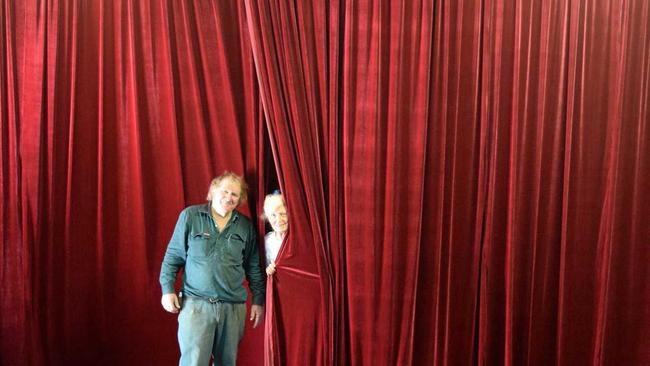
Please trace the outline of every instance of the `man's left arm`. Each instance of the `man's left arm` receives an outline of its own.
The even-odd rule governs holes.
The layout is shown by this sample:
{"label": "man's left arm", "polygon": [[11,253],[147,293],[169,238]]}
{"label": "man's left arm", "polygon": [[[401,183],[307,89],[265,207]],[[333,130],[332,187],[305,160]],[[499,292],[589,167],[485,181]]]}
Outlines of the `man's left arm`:
{"label": "man's left arm", "polygon": [[264,276],[260,265],[260,259],[257,233],[251,224],[249,239],[247,243],[246,253],[244,261],[244,267],[246,275],[252,295],[252,302],[250,320],[254,322],[252,327],[255,327],[262,321],[264,314],[265,291],[266,283],[266,276]]}

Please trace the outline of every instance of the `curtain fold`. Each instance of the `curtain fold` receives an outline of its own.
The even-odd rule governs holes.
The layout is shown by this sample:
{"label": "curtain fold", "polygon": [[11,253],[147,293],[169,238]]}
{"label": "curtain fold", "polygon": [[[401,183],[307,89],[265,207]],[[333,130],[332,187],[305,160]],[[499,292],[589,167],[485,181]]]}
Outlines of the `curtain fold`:
{"label": "curtain fold", "polygon": [[312,365],[555,364],[650,365],[650,293],[647,282],[650,259],[650,4],[643,0],[534,1],[530,0],[306,1],[18,1],[0,0],[0,277],[0,364],[170,364],[177,360],[176,322],[159,307],[158,268],[180,208],[203,201],[210,178],[226,169],[245,174],[251,186],[251,200],[243,210],[255,218],[267,189],[280,184],[289,208],[290,232],[278,258],[277,272],[268,283],[266,330],[248,328],[239,352],[241,365]]}
{"label": "curtain fold", "polygon": [[[648,132],[648,5],[642,1],[595,0],[583,2],[521,1],[326,1],[290,3],[270,0],[246,3],[255,60],[280,181],[287,196],[292,230],[278,261],[285,262],[273,284],[271,303],[300,301],[293,284],[313,277],[296,271],[317,259],[319,283],[310,283],[313,296],[320,290],[320,304],[332,303],[326,322],[313,324],[311,309],[277,310],[267,330],[267,364],[478,364],[643,364],[648,362],[648,271],[647,186]],[[332,350],[331,359],[304,356],[320,348]],[[304,325],[323,327],[306,340]]]}
{"label": "curtain fold", "polygon": [[[266,176],[263,119],[242,3],[205,1],[1,1],[0,20],[1,28],[0,65],[2,136],[2,274],[0,363],[4,365],[33,364],[135,364],[174,363],[178,356],[175,318],[161,310],[158,277],[162,257],[177,217],[183,206],[204,202],[210,180],[225,169],[247,176],[253,198],[243,210],[255,218],[259,209],[255,198],[264,196]],[[245,365],[262,363],[263,329],[247,329],[240,359]]]}
{"label": "curtain fold", "polygon": [[[328,322],[333,316],[333,310],[329,229],[331,218],[327,208],[326,195],[327,186],[322,184],[328,177],[329,163],[326,159],[331,147],[326,129],[328,110],[327,86],[328,64],[322,59],[327,51],[326,35],[328,26],[321,8],[309,2],[301,2],[293,5],[286,2],[245,2],[253,51],[263,105],[280,184],[289,209],[290,231],[276,261],[276,274],[270,278],[267,287],[270,294],[291,293],[291,296],[267,296],[267,332],[265,350],[266,364],[301,364],[326,365],[332,363],[332,326]],[[299,29],[309,29],[310,33],[302,33]]]}

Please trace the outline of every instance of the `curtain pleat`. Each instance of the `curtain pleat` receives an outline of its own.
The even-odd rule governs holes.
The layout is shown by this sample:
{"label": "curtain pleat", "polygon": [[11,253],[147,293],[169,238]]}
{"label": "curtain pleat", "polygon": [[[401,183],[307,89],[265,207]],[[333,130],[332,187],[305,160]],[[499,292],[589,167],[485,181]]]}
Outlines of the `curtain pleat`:
{"label": "curtain pleat", "polygon": [[[279,177],[288,200],[292,230],[279,259],[278,277],[271,282],[272,304],[297,301],[293,285],[312,276],[298,276],[304,261],[323,261],[311,292],[334,285],[332,292],[321,291],[320,303],[333,306],[326,323],[310,323],[317,303],[306,303],[298,310],[274,309],[267,330],[267,364],[470,364],[647,364],[647,288],[648,236],[646,205],[647,157],[648,6],[645,2],[604,0],[580,2],[470,0],[455,2],[324,1],[290,4],[280,1],[246,1],[251,39]],[[306,321],[330,335],[305,339],[297,328]],[[332,356],[304,356],[322,348],[333,351]],[[330,226],[326,237],[309,230],[321,230],[323,223]],[[323,100],[323,84],[328,85],[329,92]]]}
{"label": "curtain pleat", "polygon": [[209,180],[226,169],[247,176],[252,197],[243,210],[255,219],[265,193],[279,185],[287,200],[291,229],[268,284],[265,329],[247,330],[239,352],[239,365],[307,365],[556,364],[650,365],[650,322],[648,281],[650,230],[650,4],[645,0],[525,1],[500,0],[420,1],[162,1],[0,1],[0,280],[0,365],[176,363],[176,321],[159,307],[158,268],[179,211],[186,205],[203,202]]}
{"label": "curtain pleat", "polygon": [[[227,169],[246,176],[253,198],[264,194],[267,171],[263,119],[242,4],[210,1],[1,1],[0,114],[2,121],[2,286],[0,328],[0,365],[163,364],[177,361],[176,320],[161,309],[158,276],[164,251],[181,208],[204,201],[210,179]],[[244,364],[261,364],[263,329],[246,329],[240,360]],[[256,219],[258,206],[254,198],[242,210]]]}

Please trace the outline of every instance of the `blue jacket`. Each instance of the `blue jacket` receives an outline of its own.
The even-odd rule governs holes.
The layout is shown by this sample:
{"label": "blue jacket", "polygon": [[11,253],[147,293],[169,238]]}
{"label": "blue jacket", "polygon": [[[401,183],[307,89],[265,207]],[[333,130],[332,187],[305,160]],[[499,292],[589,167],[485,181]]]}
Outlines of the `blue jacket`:
{"label": "blue jacket", "polygon": [[258,305],[264,305],[265,287],[265,277],[260,266],[257,233],[249,219],[237,211],[233,211],[229,222],[220,234],[216,228],[210,209],[210,203],[200,205],[189,206],[180,213],[174,232],[170,241],[161,267],[160,280],[163,294],[175,292],[174,285],[178,271],[183,268],[183,293],[190,296],[216,299],[228,302],[246,302],[247,292],[243,284],[246,276],[253,296],[252,303]]}

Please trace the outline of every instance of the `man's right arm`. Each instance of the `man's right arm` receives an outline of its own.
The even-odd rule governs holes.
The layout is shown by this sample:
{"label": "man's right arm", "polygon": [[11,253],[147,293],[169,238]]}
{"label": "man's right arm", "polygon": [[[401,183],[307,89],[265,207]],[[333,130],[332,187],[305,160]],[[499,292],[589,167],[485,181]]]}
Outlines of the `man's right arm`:
{"label": "man's right arm", "polygon": [[187,221],[188,217],[187,209],[184,209],[180,214],[173,234],[167,248],[165,256],[162,263],[159,281],[161,285],[163,295],[175,293],[174,285],[178,271],[185,265],[187,251],[186,247],[188,231],[188,225]]}

